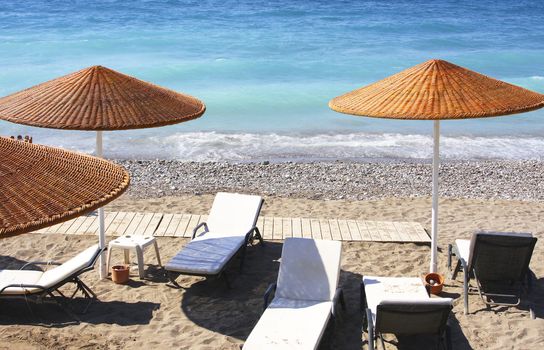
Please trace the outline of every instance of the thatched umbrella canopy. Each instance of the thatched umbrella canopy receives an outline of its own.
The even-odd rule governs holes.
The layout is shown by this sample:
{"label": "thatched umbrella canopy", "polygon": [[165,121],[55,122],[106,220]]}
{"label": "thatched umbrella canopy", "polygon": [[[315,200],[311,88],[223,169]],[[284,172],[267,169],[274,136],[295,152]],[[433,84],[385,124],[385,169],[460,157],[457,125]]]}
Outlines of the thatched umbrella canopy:
{"label": "thatched umbrella canopy", "polygon": [[[198,99],[140,80],[101,66],[94,66],[51,80],[0,99],[0,118],[11,122],[38,127],[77,130],[88,130],[97,131],[96,146],[96,155],[102,157],[102,131],[135,129],[164,126],[183,122],[200,117],[205,111],[205,105]],[[105,245],[105,230],[103,209],[99,207],[99,244],[102,249]],[[107,275],[104,255],[100,255],[100,275],[103,279]]]}
{"label": "thatched umbrella canopy", "polygon": [[329,103],[330,108],[341,113],[370,117],[412,120],[434,120],[433,191],[431,272],[435,272],[437,267],[438,186],[439,142],[439,120],[492,117],[520,113],[544,107],[544,95],[501,81],[489,77],[445,61],[433,59],[364,87],[334,98]]}
{"label": "thatched umbrella canopy", "polygon": [[205,111],[205,106],[200,100],[129,76],[101,66],[94,66],[48,81],[2,98],[0,98],[0,118],[11,122],[38,127],[62,129],[99,131],[135,129],[164,126],[187,121],[200,117]]}
{"label": "thatched umbrella canopy", "polygon": [[6,138],[0,136],[0,237],[12,236],[32,231],[68,220],[104,205],[122,194],[129,185],[129,175],[123,168],[105,160],[56,148],[38,145]]}

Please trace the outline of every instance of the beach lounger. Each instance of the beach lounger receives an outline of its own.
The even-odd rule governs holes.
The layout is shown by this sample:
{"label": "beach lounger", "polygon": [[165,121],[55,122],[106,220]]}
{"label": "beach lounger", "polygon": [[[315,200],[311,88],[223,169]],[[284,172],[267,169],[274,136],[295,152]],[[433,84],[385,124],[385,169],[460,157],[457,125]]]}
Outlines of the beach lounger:
{"label": "beach lounger", "polygon": [[[454,245],[448,245],[448,267],[451,269],[453,255],[458,259],[451,278],[455,279],[462,267],[464,275],[464,309],[466,315],[469,311],[468,300],[468,294],[475,291],[479,294],[486,305],[516,306],[520,304],[522,294],[530,289],[532,276],[529,269],[529,264],[537,239],[528,233],[498,232],[476,232],[470,240],[462,239],[456,240]],[[476,283],[476,288],[470,287],[470,281],[473,277]],[[504,294],[505,290],[513,294]],[[516,287],[513,292],[511,287]]]}
{"label": "beach lounger", "polygon": [[[38,302],[49,296],[56,303],[56,297],[68,298],[58,289],[68,283],[75,283],[76,289],[68,299],[73,299],[77,292],[81,291],[85,298],[90,299],[85,309],[85,312],[92,301],[97,299],[96,295],[79,277],[82,273],[92,270],[96,261],[99,256],[101,251],[98,245],[94,245],[62,264],[53,262],[30,262],[26,264],[19,270],[0,270],[0,297],[23,298],[27,300],[34,300],[29,297],[36,297]],[[29,266],[47,266],[49,265],[56,266],[45,271],[39,270],[28,270]]]}
{"label": "beach lounger", "polygon": [[383,334],[408,335],[435,335],[439,341],[437,345],[444,344],[447,349],[451,349],[451,339],[448,324],[448,318],[453,306],[451,298],[430,298],[428,292],[420,278],[398,277],[386,277],[364,276],[361,283],[361,309],[364,321],[363,329],[367,329],[369,349],[373,350],[376,346],[375,342],[379,337],[385,350]]}
{"label": "beach lounger", "polygon": [[[262,246],[263,240],[256,224],[264,200],[259,196],[228,193],[217,193],[208,217],[207,222],[202,222],[194,228],[192,240],[177,253],[165,266],[166,273],[171,283],[180,288],[175,279],[181,275],[211,276],[222,277],[229,287],[229,282],[226,275],[225,270],[231,260],[240,252],[241,257],[240,270],[243,265],[247,245],[252,243],[254,239],[258,239]],[[196,235],[202,227],[203,233]]]}
{"label": "beach lounger", "polygon": [[[298,238],[287,238],[284,243],[277,283],[270,285],[265,294],[264,301],[264,312],[244,344],[243,349],[247,350],[262,349],[316,349],[326,328],[331,315],[335,318],[338,314],[337,309],[338,302],[345,308],[343,297],[341,289],[337,289],[340,271],[341,249],[341,243],[337,241],[329,241]],[[274,299],[269,303],[271,292],[275,292]]]}

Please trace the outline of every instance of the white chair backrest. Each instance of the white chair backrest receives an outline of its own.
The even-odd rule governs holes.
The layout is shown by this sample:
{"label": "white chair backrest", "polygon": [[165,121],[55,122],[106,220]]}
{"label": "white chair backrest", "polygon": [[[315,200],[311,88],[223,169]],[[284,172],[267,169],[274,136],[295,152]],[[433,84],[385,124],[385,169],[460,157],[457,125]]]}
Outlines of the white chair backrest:
{"label": "white chair backrest", "polygon": [[94,245],[62,264],[46,271],[44,273],[40,278],[37,284],[46,288],[51,287],[60,282],[84,268],[92,265],[98,253],[98,245]]}
{"label": "white chair backrest", "polygon": [[333,299],[338,283],[340,273],[341,253],[341,243],[338,241],[330,241],[299,238],[287,238],[284,243],[277,284],[276,294],[278,297],[299,300],[331,301]]}
{"label": "white chair backrest", "polygon": [[231,193],[226,193],[220,192],[216,194],[211,210],[206,221],[210,232],[216,235],[229,236],[235,236],[244,235],[249,232],[256,223],[263,201],[260,196]]}
{"label": "white chair backrest", "polygon": [[482,231],[478,232],[475,232],[472,236],[470,241],[469,254],[469,260],[467,263],[468,268],[469,266],[469,271],[472,267],[472,262],[474,254],[475,244],[478,236],[481,235],[497,236],[516,237],[523,237],[528,238],[533,237],[531,233],[504,232],[493,232]]}

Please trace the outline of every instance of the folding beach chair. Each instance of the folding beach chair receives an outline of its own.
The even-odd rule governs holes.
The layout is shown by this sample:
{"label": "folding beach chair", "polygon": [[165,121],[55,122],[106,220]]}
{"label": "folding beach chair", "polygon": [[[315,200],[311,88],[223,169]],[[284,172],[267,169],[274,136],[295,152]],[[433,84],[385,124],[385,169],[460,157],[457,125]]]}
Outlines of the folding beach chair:
{"label": "folding beach chair", "polygon": [[420,278],[396,277],[386,277],[364,276],[361,283],[361,307],[364,322],[363,329],[367,329],[369,349],[376,349],[376,339],[381,339],[382,346],[385,350],[383,334],[394,334],[398,336],[417,335],[437,336],[437,349],[442,345],[447,349],[451,349],[451,339],[448,324],[448,318],[453,306],[451,298],[430,298],[428,292]]}
{"label": "folding beach chair", "polygon": [[[173,285],[179,288],[176,279],[181,275],[212,276],[221,277],[229,284],[225,271],[228,265],[239,252],[241,256],[240,269],[242,269],[247,245],[252,244],[255,238],[263,245],[263,239],[256,225],[261,208],[264,201],[260,196],[226,193],[217,193],[207,220],[194,228],[192,240],[177,253],[165,266],[167,276]],[[202,233],[197,235],[200,228],[204,229]]]}
{"label": "folding beach chair", "polygon": [[[77,292],[81,291],[85,298],[90,299],[85,309],[85,312],[92,302],[97,299],[96,295],[79,277],[82,273],[92,270],[101,251],[98,245],[94,245],[62,264],[53,262],[43,262],[39,261],[26,263],[20,270],[0,270],[0,297],[5,298],[23,298],[27,300],[40,301],[49,296],[57,305],[56,297],[60,297],[68,299],[73,299]],[[67,283],[75,283],[76,289],[70,297],[66,297],[59,289]],[[56,266],[46,271],[28,270],[27,268],[38,265],[44,266],[51,265]]]}
{"label": "folding beach chair", "polygon": [[[532,282],[532,275],[529,269],[529,264],[537,239],[529,233],[497,232],[478,232],[472,235],[471,240],[461,239],[456,240],[454,245],[448,245],[448,267],[451,269],[453,255],[458,259],[452,274],[454,280],[462,267],[464,275],[464,306],[465,314],[469,313],[468,300],[468,293],[477,292],[486,305],[516,306],[520,304],[522,294],[530,290]],[[474,278],[476,284],[475,288],[470,285],[470,279]],[[503,291],[510,290],[508,294]]]}
{"label": "folding beach chair", "polygon": [[[341,249],[341,243],[337,241],[329,241],[298,238],[287,238],[284,242],[279,273],[277,283],[270,285],[264,296],[264,312],[243,346],[244,350],[261,349],[317,349],[330,318],[338,316],[338,302],[345,309],[342,289],[337,289],[340,271]],[[274,299],[269,303],[272,292],[276,293]]]}

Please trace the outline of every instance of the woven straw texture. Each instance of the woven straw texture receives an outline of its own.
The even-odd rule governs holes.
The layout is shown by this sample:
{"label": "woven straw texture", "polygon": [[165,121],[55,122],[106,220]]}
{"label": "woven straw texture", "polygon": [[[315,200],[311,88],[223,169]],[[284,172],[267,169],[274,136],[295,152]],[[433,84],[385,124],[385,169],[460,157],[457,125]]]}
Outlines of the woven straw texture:
{"label": "woven straw texture", "polygon": [[163,126],[182,122],[200,117],[205,111],[205,105],[198,99],[148,83],[101,66],[94,66],[35,86],[0,99],[0,118],[11,122],[39,127],[81,130],[121,130]]}
{"label": "woven straw texture", "polygon": [[330,108],[341,113],[373,117],[397,119],[415,119],[426,120],[476,118],[498,116],[519,113],[534,110],[544,106],[544,95],[482,75],[475,72],[442,60],[430,60],[362,88],[353,91],[332,99],[329,103]]}
{"label": "woven straw texture", "polygon": [[56,148],[38,145],[0,137],[0,237],[4,237],[24,233],[65,221],[102,206],[122,194],[129,185],[129,175],[123,168],[105,160]]}

